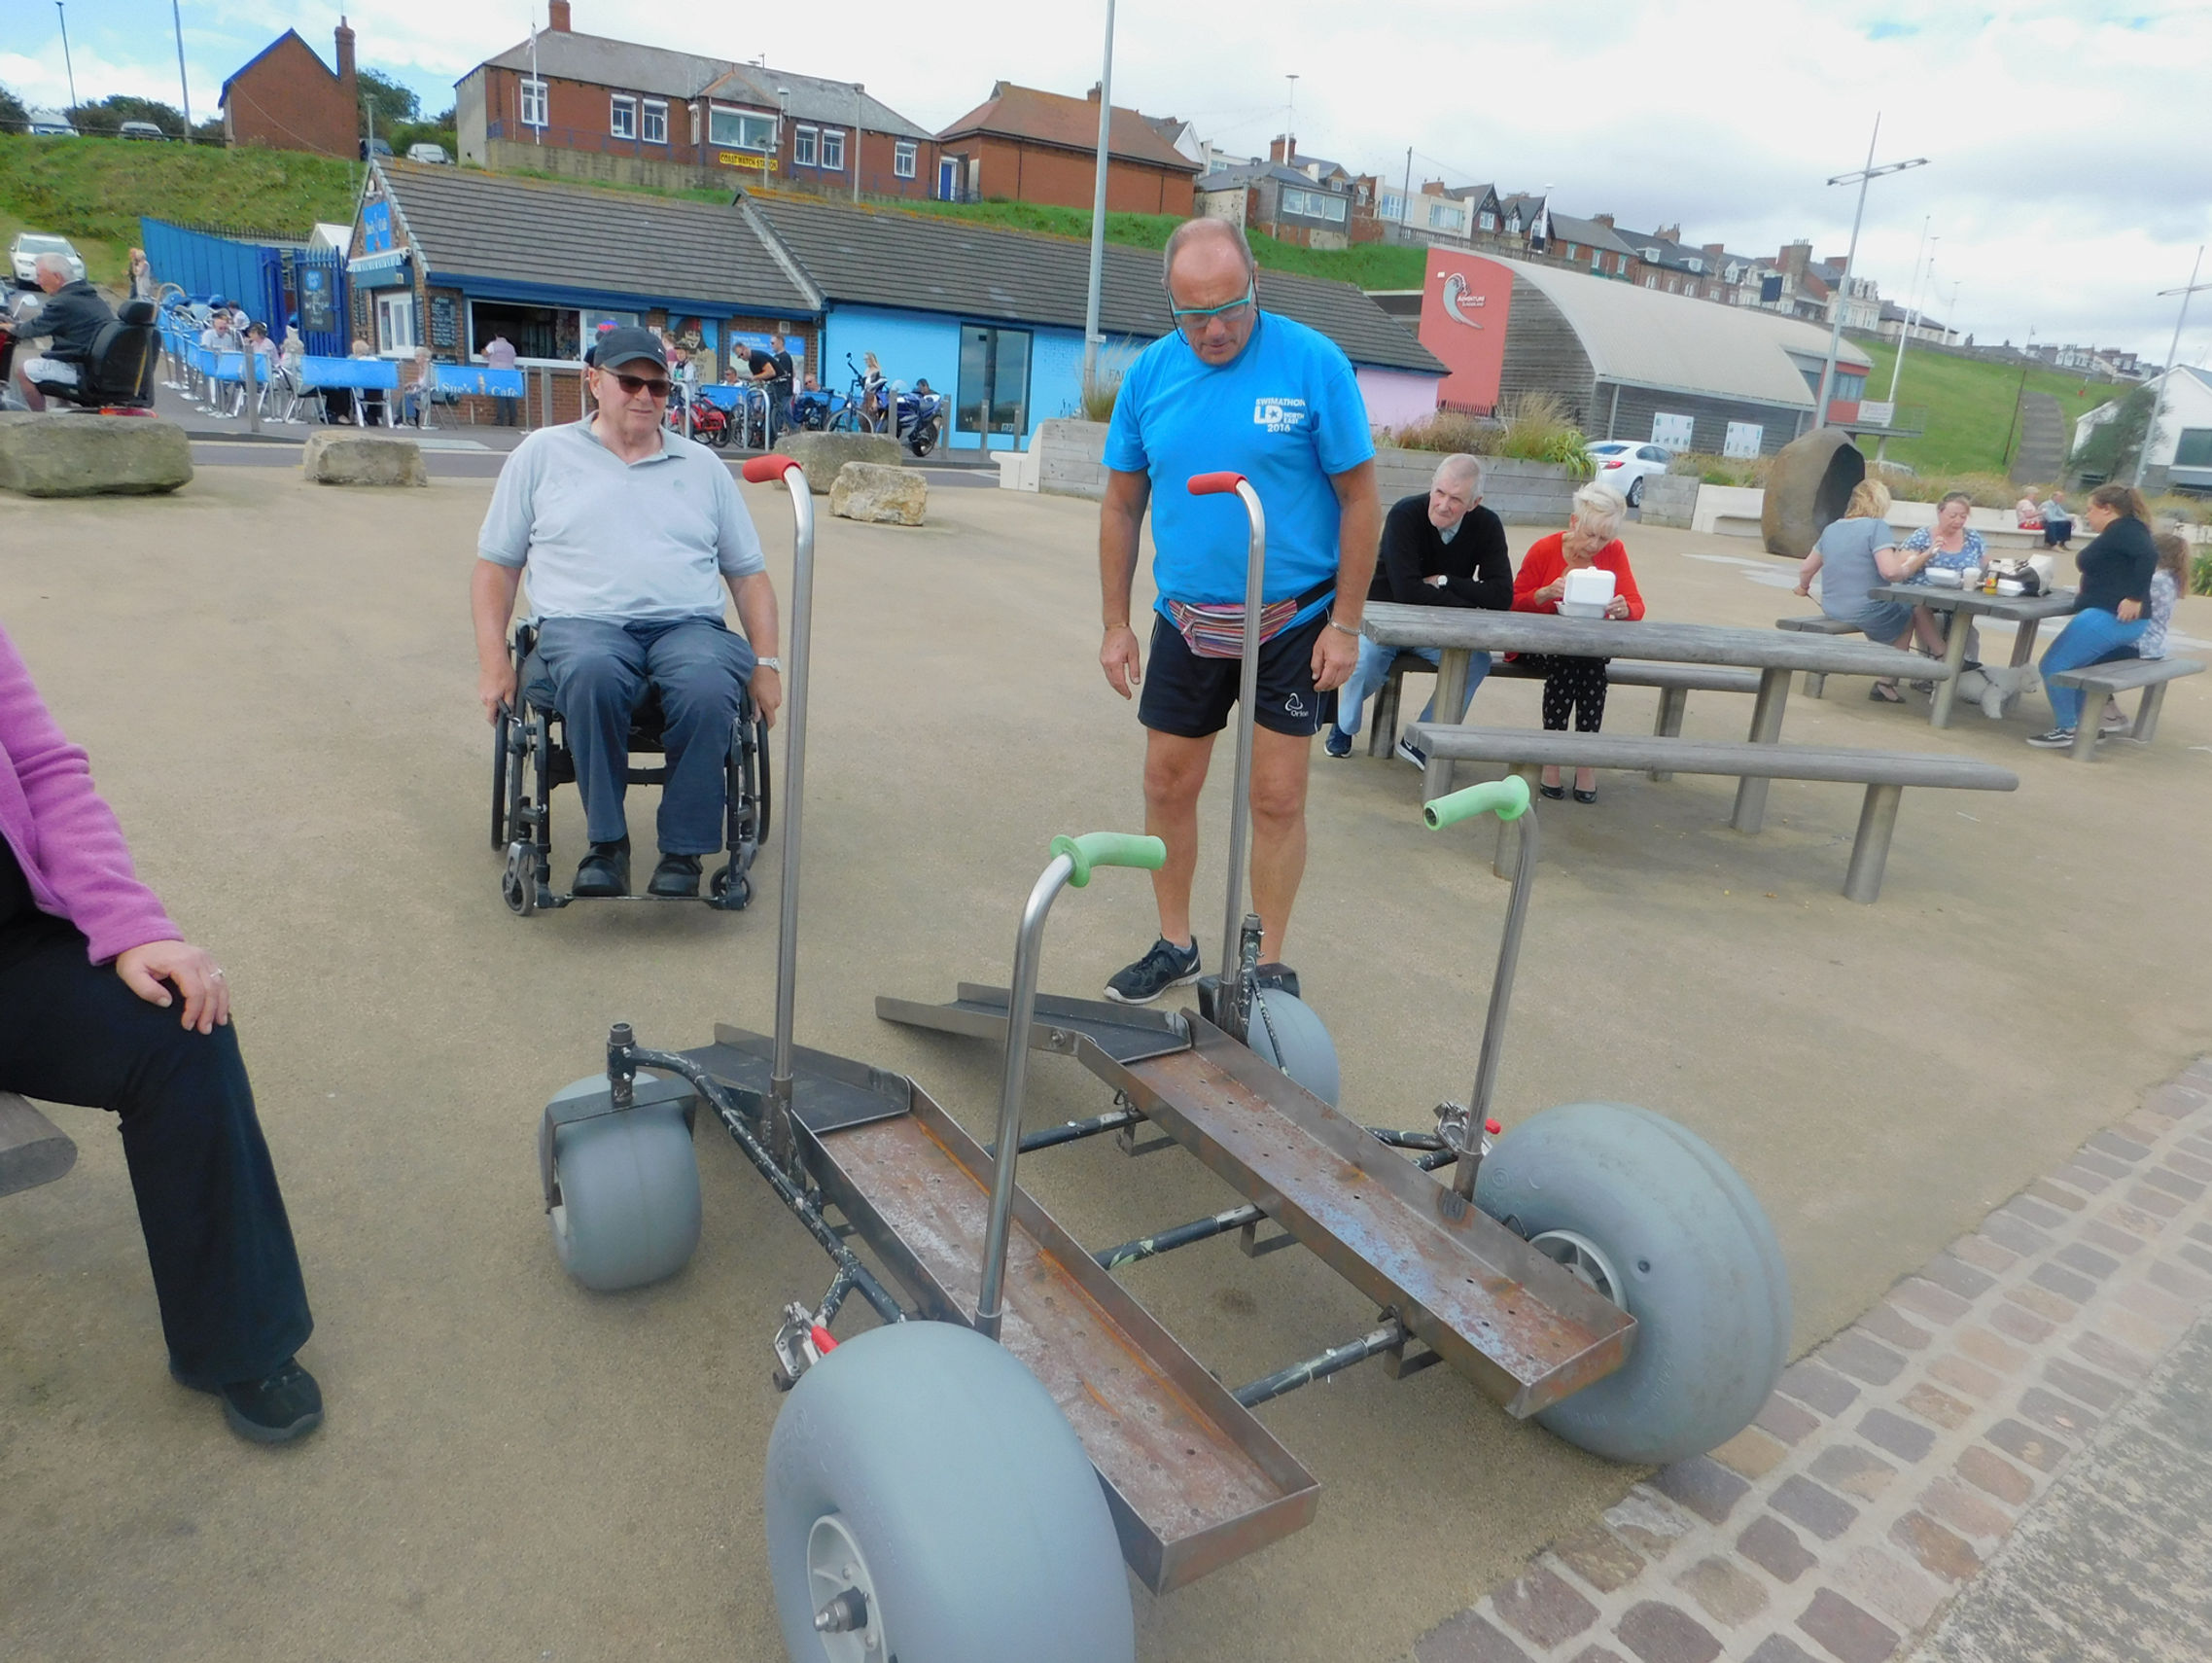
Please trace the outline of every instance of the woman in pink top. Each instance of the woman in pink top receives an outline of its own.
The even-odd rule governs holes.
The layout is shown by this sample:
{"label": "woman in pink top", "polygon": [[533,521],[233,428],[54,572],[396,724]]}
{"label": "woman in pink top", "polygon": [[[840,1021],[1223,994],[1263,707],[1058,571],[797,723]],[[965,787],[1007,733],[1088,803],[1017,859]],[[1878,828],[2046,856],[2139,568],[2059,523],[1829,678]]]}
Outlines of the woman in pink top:
{"label": "woman in pink top", "polygon": [[231,1429],[255,1442],[285,1442],[312,1431],[323,1418],[319,1388],[294,1356],[313,1329],[296,1250],[232,1026],[225,973],[204,950],[187,943],[156,896],[137,880],[118,821],[92,786],[86,752],[69,743],[43,703],[14,644],[0,631],[0,1090],[116,1112],[144,1233],[173,1375],[182,1385],[220,1396]]}

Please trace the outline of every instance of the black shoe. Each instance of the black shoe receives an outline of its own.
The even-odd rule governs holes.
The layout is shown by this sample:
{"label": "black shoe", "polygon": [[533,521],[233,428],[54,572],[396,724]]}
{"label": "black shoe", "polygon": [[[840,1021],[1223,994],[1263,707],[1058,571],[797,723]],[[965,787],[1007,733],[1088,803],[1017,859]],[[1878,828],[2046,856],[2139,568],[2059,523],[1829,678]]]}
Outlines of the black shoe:
{"label": "black shoe", "polygon": [[654,897],[697,899],[703,862],[700,856],[663,853],[649,884],[649,894]]}
{"label": "black shoe", "polygon": [[1541,785],[1537,787],[1539,795],[1544,798],[1551,800],[1563,800],[1565,793],[1565,787],[1559,785]]}
{"label": "black shoe", "polygon": [[1352,752],[1353,736],[1332,723],[1324,732],[1324,751],[1329,757],[1340,759],[1349,758]]}
{"label": "black shoe", "polygon": [[2051,749],[2070,749],[2076,741],[2075,729],[2055,727],[2043,733],[2029,737],[2026,742],[2033,747]]}
{"label": "black shoe", "polygon": [[1129,1004],[1147,1004],[1172,987],[1194,981],[1200,973],[1200,954],[1194,940],[1188,947],[1176,947],[1163,938],[1141,958],[1115,974],[1106,985],[1106,992],[1109,1000]]}
{"label": "black shoe", "polygon": [[1598,799],[1598,792],[1594,789],[1588,791],[1575,789],[1572,794],[1574,798],[1578,803],[1589,804],[1595,803]]}
{"label": "black shoe", "polygon": [[[228,1383],[214,1392],[223,1400],[225,1419],[234,1433],[250,1441],[267,1444],[292,1442],[315,1431],[323,1422],[323,1401],[317,1381],[293,1359],[288,1359],[265,1378]],[[177,1377],[173,1361],[170,1373],[182,1384],[190,1384]]]}
{"label": "black shoe", "polygon": [[591,844],[589,851],[579,867],[574,886],[574,894],[580,898],[610,898],[627,896],[630,887],[629,841],[626,836],[614,842]]}
{"label": "black shoe", "polygon": [[1282,991],[1294,998],[1300,997],[1300,982],[1296,972],[1281,962],[1270,962],[1257,967],[1255,982],[1259,989],[1273,989]]}

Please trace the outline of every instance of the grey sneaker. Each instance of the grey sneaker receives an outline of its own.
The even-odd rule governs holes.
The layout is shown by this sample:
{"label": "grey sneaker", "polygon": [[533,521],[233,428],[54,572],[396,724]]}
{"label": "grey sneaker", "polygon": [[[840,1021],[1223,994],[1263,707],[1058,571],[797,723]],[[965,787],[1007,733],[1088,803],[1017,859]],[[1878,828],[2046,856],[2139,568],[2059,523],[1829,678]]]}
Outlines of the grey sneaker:
{"label": "grey sneaker", "polygon": [[1161,938],[1145,955],[1111,977],[1106,987],[1106,998],[1124,1004],[1147,1004],[1172,987],[1195,981],[1200,973],[1200,953],[1194,941],[1186,947],[1177,947]]}

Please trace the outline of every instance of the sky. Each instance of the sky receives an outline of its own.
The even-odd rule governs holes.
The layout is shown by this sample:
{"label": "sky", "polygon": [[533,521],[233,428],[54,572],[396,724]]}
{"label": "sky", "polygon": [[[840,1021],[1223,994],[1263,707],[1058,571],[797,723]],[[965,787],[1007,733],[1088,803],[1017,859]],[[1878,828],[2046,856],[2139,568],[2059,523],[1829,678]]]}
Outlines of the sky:
{"label": "sky", "polygon": [[[1680,225],[1685,240],[1760,256],[1806,237],[1820,257],[1845,252],[1857,192],[1824,180],[1862,167],[1878,115],[1878,161],[1929,160],[1870,187],[1855,268],[1903,304],[1917,282],[1921,308],[1983,341],[2057,341],[2124,347],[2163,363],[2183,287],[2212,229],[2212,11],[2202,0],[1955,5],[1930,0],[1680,4],[1618,0],[1605,9],[1461,0],[1119,0],[1115,24],[1114,102],[1189,120],[1224,148],[1256,155],[1293,120],[1300,149],[1394,181],[1435,179],[1552,192],[1555,208],[1580,217],[1609,211],[1625,229]],[[1079,94],[1099,78],[1106,0],[1042,5],[1033,0],[844,0],[817,7],[699,7],[694,0],[574,0],[577,30],[864,83],[872,93],[932,131],[984,100],[998,79]],[[415,87],[429,115],[445,109],[457,78],[544,21],[538,0],[354,0],[359,60]],[[126,91],[176,102],[180,86],[170,6],[156,0],[65,0],[79,95]],[[329,57],[339,8],[313,0],[180,0],[193,117],[212,115],[223,81],[288,26]],[[66,103],[68,87],[56,16],[45,0],[14,0],[0,79],[32,105]],[[2179,360],[2212,362],[2212,291],[2197,298]]]}

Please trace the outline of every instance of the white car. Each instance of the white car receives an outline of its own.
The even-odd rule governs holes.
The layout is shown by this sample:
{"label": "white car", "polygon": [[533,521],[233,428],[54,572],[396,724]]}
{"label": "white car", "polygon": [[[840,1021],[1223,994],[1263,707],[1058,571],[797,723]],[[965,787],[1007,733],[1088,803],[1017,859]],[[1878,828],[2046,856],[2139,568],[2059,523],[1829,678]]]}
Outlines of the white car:
{"label": "white car", "polygon": [[12,274],[17,284],[24,288],[35,288],[37,284],[35,263],[39,256],[50,253],[62,255],[67,261],[72,280],[83,280],[86,275],[85,263],[65,237],[25,231],[18,233],[9,244],[9,258]]}
{"label": "white car", "polygon": [[409,145],[406,158],[412,162],[439,165],[450,165],[450,159],[442,146],[432,141]]}
{"label": "white car", "polygon": [[1665,475],[1668,470],[1672,454],[1660,445],[1628,441],[1610,440],[1591,443],[1587,448],[1597,465],[1597,480],[1618,491],[1632,507],[1640,505],[1644,478],[1652,475]]}

